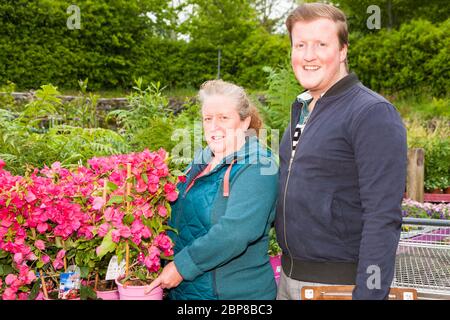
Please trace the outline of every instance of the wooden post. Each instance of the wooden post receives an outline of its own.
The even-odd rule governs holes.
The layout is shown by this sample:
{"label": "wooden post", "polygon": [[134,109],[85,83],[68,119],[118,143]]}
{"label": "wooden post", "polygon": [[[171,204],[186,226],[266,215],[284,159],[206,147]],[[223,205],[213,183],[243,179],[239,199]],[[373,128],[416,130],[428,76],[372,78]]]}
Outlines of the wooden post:
{"label": "wooden post", "polygon": [[97,271],[95,277],[94,289],[96,292],[98,288],[99,276],[99,275]]}
{"label": "wooden post", "polygon": [[[131,178],[131,163],[127,163],[127,174],[126,193],[126,214],[129,214],[130,212],[130,203],[128,200],[128,198],[131,192],[131,182],[127,181]],[[126,277],[128,276],[129,272],[129,261],[130,257],[129,248],[129,243],[127,239],[126,244]]]}
{"label": "wooden post", "polygon": [[41,282],[43,293],[45,298],[48,299],[48,292],[47,290],[45,281],[42,270],[39,270],[39,271]]}
{"label": "wooden post", "polygon": [[126,267],[125,276],[128,277],[129,273],[129,262],[130,258],[129,253],[129,244],[127,239],[126,246]]}
{"label": "wooden post", "polygon": [[424,199],[424,149],[420,148],[413,148],[408,150],[407,180],[406,191],[407,197],[413,200],[423,203]]}
{"label": "wooden post", "polygon": [[128,182],[128,181],[131,177],[131,163],[127,163],[127,174],[126,191],[126,206],[127,214],[129,213],[130,207],[130,203],[128,200],[128,198],[131,192],[131,186],[132,186],[131,182]]}

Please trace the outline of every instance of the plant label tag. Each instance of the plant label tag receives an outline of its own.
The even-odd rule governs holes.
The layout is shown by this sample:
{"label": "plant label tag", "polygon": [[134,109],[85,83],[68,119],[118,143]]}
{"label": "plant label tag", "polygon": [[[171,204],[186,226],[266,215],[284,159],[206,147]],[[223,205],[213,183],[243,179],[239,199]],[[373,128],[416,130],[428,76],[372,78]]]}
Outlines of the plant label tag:
{"label": "plant label tag", "polygon": [[120,264],[118,264],[118,258],[115,254],[111,259],[109,263],[106,275],[105,280],[114,280],[125,273],[125,261],[123,258]]}
{"label": "plant label tag", "polygon": [[79,297],[80,283],[80,274],[76,272],[66,272],[60,274],[60,284],[58,296],[59,299],[74,299],[78,297]]}

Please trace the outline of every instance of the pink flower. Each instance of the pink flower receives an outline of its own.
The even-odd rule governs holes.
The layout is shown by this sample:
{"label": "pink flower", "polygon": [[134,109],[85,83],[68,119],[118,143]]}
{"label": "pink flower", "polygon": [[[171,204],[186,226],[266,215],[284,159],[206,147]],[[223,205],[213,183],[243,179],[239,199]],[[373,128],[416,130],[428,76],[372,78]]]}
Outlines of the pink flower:
{"label": "pink flower", "polygon": [[150,229],[146,226],[145,225],[142,231],[142,238],[150,238],[152,234]]}
{"label": "pink flower", "polygon": [[125,238],[129,238],[131,235],[131,231],[129,227],[127,226],[122,225],[119,229],[120,235],[121,237]]}
{"label": "pink flower", "polygon": [[64,267],[64,263],[62,259],[55,259],[52,264],[55,269],[58,270]]}
{"label": "pink flower", "polygon": [[51,259],[50,258],[48,255],[45,255],[41,257],[42,262],[45,264],[49,263]]}
{"label": "pink flower", "polygon": [[30,294],[23,292],[22,292],[18,294],[18,300],[28,300],[28,295]]}
{"label": "pink flower", "polygon": [[166,250],[171,248],[172,246],[172,242],[170,238],[166,235],[162,233],[155,237],[153,244],[162,250]]}
{"label": "pink flower", "polygon": [[100,237],[104,237],[108,232],[110,228],[110,225],[107,223],[103,223],[98,229],[98,234]]}
{"label": "pink flower", "polygon": [[169,202],[173,202],[173,201],[177,200],[178,196],[178,193],[176,192],[171,192],[167,194],[166,193],[166,197]]}
{"label": "pink flower", "polygon": [[44,297],[43,292],[40,291],[36,297],[35,300],[44,300]]}
{"label": "pink flower", "polygon": [[153,210],[149,208],[148,209],[143,211],[143,213],[144,217],[149,218],[153,217]]}
{"label": "pink flower", "polygon": [[40,240],[36,240],[35,243],[34,242],[36,248],[42,251],[45,250],[45,245],[44,241]]}
{"label": "pink flower", "polygon": [[18,280],[18,277],[16,275],[12,274],[8,274],[5,279],[5,281],[6,285],[11,286]]}
{"label": "pink flower", "polygon": [[157,184],[148,184],[148,191],[152,194],[156,193],[156,192],[158,189],[159,185]]}
{"label": "pink flower", "polygon": [[163,217],[165,217],[167,214],[167,210],[164,206],[160,205],[158,205],[158,214]]}
{"label": "pink flower", "polygon": [[174,184],[170,183],[166,183],[164,186],[164,192],[167,194],[175,191],[176,190],[176,186]]}
{"label": "pink flower", "polygon": [[37,231],[42,234],[43,232],[44,234],[46,230],[47,232],[48,227],[48,224],[46,223],[39,223],[37,226]]}
{"label": "pink flower", "polygon": [[29,203],[34,202],[32,201],[36,200],[36,196],[35,195],[32,191],[28,190],[26,196],[25,195],[25,200]]}
{"label": "pink flower", "polygon": [[22,253],[20,252],[16,253],[15,252],[13,259],[16,264],[21,264],[23,262],[24,258]]}
{"label": "pink flower", "polygon": [[66,251],[63,249],[61,249],[57,254],[56,259],[63,259],[65,255]]}
{"label": "pink flower", "polygon": [[120,231],[116,229],[114,231],[113,229],[111,236],[112,234],[112,241],[116,243],[118,243],[120,240]]}
{"label": "pink flower", "polygon": [[101,197],[95,197],[93,201],[93,206],[91,207],[95,210],[100,210],[105,204],[105,202],[103,198]]}
{"label": "pink flower", "polygon": [[113,216],[114,210],[112,207],[109,207],[105,209],[104,214],[105,221],[109,222],[111,221]]}
{"label": "pink flower", "polygon": [[16,291],[15,291],[11,288],[6,288],[2,296],[2,299],[5,300],[16,300]]}
{"label": "pink flower", "polygon": [[141,193],[147,190],[147,186],[143,180],[143,179],[139,177],[141,176],[137,176],[136,191]]}

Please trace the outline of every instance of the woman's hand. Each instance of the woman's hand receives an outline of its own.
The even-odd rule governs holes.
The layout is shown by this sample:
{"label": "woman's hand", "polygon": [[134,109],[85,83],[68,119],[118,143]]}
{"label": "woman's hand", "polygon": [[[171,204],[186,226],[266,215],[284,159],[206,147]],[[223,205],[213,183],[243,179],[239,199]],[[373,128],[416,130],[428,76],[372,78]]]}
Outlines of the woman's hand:
{"label": "woman's hand", "polygon": [[148,287],[145,291],[145,295],[152,291],[155,287],[159,286],[163,289],[169,289],[178,286],[183,280],[182,276],[178,271],[173,261],[164,267],[161,273]]}

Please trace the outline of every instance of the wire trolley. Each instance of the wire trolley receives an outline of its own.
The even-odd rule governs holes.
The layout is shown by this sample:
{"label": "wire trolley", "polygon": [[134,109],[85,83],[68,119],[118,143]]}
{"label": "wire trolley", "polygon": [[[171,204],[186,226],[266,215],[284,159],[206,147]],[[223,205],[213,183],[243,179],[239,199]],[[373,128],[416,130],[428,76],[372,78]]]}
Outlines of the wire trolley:
{"label": "wire trolley", "polygon": [[394,280],[392,286],[408,288],[415,288],[417,291],[418,299],[426,300],[431,299],[443,299],[450,300],[450,221],[446,220],[429,219],[409,218],[404,217],[403,220],[401,235],[396,255]]}

